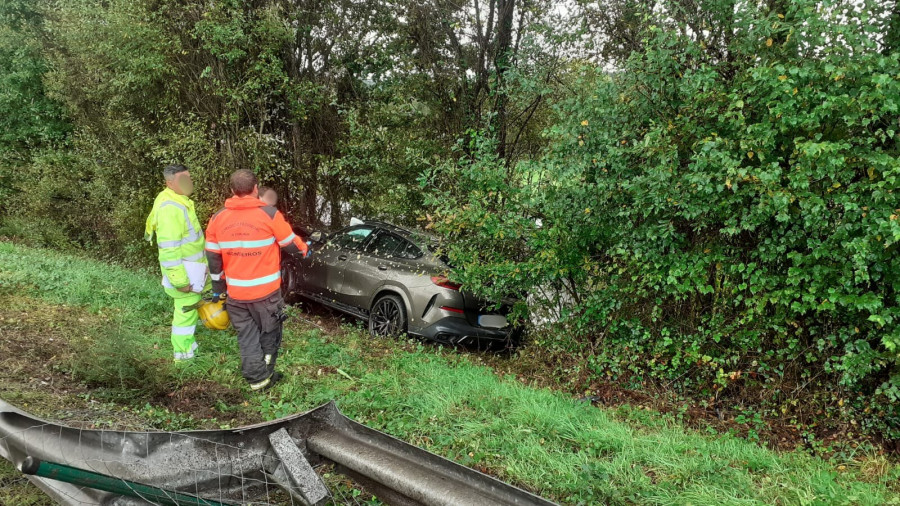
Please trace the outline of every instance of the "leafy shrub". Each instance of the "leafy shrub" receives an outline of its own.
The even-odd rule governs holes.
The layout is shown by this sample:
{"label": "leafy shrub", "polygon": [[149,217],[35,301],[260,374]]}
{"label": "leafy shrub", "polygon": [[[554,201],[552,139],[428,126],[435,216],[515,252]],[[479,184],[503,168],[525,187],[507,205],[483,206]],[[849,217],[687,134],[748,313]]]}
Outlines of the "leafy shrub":
{"label": "leafy shrub", "polygon": [[[713,26],[704,31],[669,18],[665,12],[650,13],[641,51],[632,53],[621,72],[585,68],[575,98],[557,107],[560,121],[546,132],[554,142],[540,161],[509,167],[485,148],[445,169],[433,180],[431,225],[454,238],[450,256],[460,268],[456,275],[473,290],[494,296],[522,291],[569,295],[563,331],[575,340],[568,350],[582,352],[593,375],[639,381],[657,378],[705,396],[762,385],[784,413],[798,412],[796,393],[818,388],[832,391],[815,402],[840,414],[866,414],[867,423],[900,438],[900,284],[897,248],[900,233],[898,137],[900,130],[900,55],[879,45],[880,6],[867,4],[851,7],[802,0],[768,10],[725,2],[703,2]],[[490,132],[470,139],[474,147],[490,144]],[[446,182],[461,179],[465,193]]]}
{"label": "leafy shrub", "polygon": [[70,239],[59,228],[56,223],[33,219],[28,219],[18,216],[5,216],[0,221],[0,237],[11,238],[32,246],[43,247],[49,247],[61,250],[71,249]]}

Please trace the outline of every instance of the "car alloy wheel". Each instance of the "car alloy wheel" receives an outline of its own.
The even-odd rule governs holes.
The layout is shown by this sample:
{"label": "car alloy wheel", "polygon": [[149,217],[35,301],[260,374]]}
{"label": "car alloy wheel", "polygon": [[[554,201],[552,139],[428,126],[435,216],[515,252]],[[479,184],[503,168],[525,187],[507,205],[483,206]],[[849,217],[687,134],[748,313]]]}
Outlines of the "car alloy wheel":
{"label": "car alloy wheel", "polygon": [[369,317],[369,330],[371,335],[378,337],[395,336],[400,335],[406,331],[406,313],[404,305],[402,301],[399,297],[392,295],[387,295],[377,300],[373,307]]}
{"label": "car alloy wheel", "polygon": [[294,292],[298,289],[297,284],[297,278],[294,266],[288,259],[283,259],[280,266],[281,283],[282,293],[286,300],[293,300],[294,296]]}

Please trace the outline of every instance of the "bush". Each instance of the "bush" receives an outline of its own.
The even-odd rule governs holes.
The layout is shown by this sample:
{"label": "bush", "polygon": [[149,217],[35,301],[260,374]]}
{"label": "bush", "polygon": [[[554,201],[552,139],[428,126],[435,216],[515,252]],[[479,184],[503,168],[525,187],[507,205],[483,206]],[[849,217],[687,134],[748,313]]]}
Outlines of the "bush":
{"label": "bush", "polygon": [[69,239],[59,228],[56,223],[43,220],[27,219],[20,216],[5,216],[0,219],[0,237],[14,239],[29,245],[39,247],[48,247],[61,250],[71,249],[71,243]]}
{"label": "bush", "polygon": [[[850,418],[859,415],[892,438],[900,437],[900,309],[897,246],[900,235],[897,206],[900,56],[878,45],[879,6],[838,7],[831,4],[801,1],[768,11],[726,2],[703,3],[714,25],[704,32],[654,12],[644,33],[644,51],[633,52],[621,72],[585,68],[577,97],[557,108],[561,120],[547,132],[554,144],[540,161],[508,169],[502,160],[480,155],[446,168],[434,183],[432,225],[451,236],[456,244],[449,252],[469,289],[488,294],[546,290],[572,296],[564,323],[594,375],[638,382],[657,378],[703,396],[721,397],[756,386],[767,388],[767,399],[783,413],[800,416],[807,408],[797,397],[814,390],[825,391],[814,407]],[[460,178],[471,193],[455,194],[440,182]],[[474,145],[490,142],[476,137]]]}

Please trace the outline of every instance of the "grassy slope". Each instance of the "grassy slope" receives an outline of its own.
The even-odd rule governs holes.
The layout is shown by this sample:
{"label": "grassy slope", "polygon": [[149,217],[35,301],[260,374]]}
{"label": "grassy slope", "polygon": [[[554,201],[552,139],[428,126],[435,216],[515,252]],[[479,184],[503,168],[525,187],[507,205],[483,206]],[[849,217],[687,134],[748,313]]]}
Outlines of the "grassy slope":
{"label": "grassy slope", "polygon": [[[327,333],[307,323],[300,314],[287,328],[282,366],[289,379],[267,394],[240,393],[247,402],[216,405],[221,414],[215,422],[173,416],[159,422],[164,427],[225,425],[235,413],[250,412],[267,419],[304,410],[334,398],[347,415],[381,430],[564,503],[670,503],[715,504],[828,503],[900,504],[896,483],[900,476],[897,467],[860,464],[828,462],[799,453],[778,454],[737,438],[704,436],[638,410],[608,411],[577,403],[560,393],[532,389],[455,354],[404,343],[370,340],[358,329]],[[121,402],[143,403],[148,397],[137,386],[160,390],[199,380],[211,380],[234,389],[243,388],[231,333],[200,333],[202,358],[186,370],[171,365],[167,331],[169,304],[154,277],[91,261],[0,242],[0,290],[24,290],[50,303],[84,306],[112,320],[90,343],[95,360],[77,372],[81,377],[118,390]]]}

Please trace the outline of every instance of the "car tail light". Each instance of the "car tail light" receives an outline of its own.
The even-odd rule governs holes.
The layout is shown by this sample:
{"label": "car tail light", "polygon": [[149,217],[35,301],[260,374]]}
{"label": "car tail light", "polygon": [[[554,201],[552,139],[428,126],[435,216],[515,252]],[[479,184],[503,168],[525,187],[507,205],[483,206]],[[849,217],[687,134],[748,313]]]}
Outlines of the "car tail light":
{"label": "car tail light", "polygon": [[440,309],[443,310],[456,313],[463,314],[464,314],[464,310],[462,309],[455,308],[446,306],[441,306]]}
{"label": "car tail light", "polygon": [[433,283],[441,287],[453,290],[459,290],[461,286],[460,284],[449,281],[448,277],[442,276],[432,276],[431,279]]}

